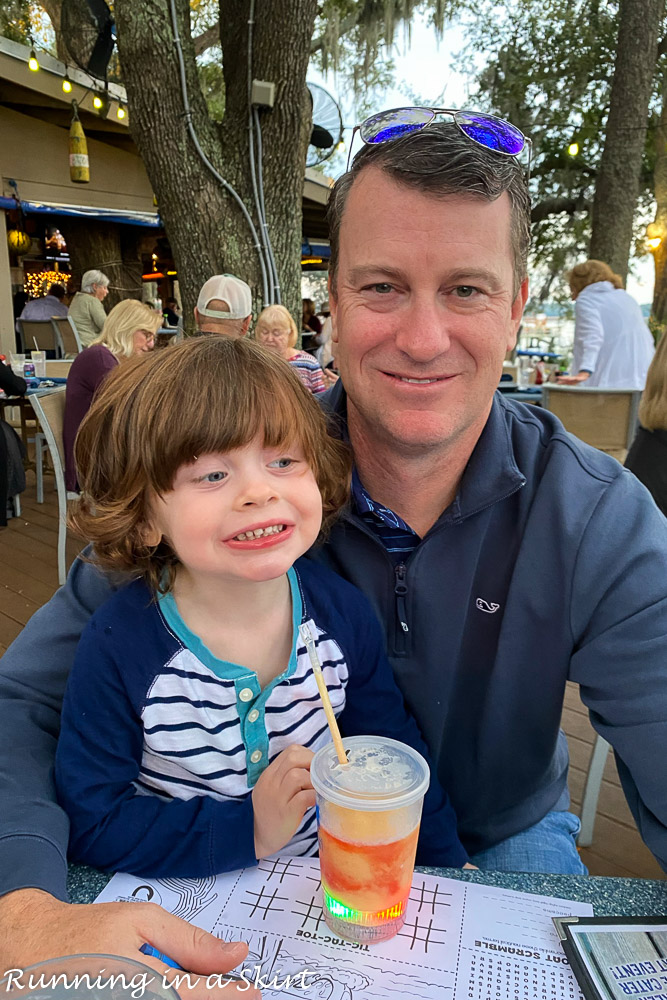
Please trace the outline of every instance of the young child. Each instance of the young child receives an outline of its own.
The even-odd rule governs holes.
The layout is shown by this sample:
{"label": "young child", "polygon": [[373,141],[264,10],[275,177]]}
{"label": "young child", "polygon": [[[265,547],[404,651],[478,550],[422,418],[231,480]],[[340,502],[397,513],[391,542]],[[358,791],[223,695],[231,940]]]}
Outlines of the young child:
{"label": "young child", "polygon": [[[95,613],[82,636],[67,687],[56,759],[57,793],[71,820],[70,857],[82,863],[147,876],[201,877],[249,865],[276,852],[305,856],[317,854],[315,798],[308,773],[312,755],[331,738],[307,652],[299,639],[298,626],[306,622],[314,636],[327,687],[343,735],[384,734],[407,743],[427,754],[415,723],[408,715],[384,654],[382,632],[364,595],[332,572],[302,557],[346,499],[350,465],[344,445],[328,436],[322,411],[284,360],[249,340],[207,336],[129,362],[110,375],[83,423],[75,446],[78,476],[83,492],[75,527],[93,542],[94,559],[105,569],[129,572],[136,576]],[[461,866],[468,860],[456,834],[455,815],[435,780],[425,798],[418,859],[423,864]]]}

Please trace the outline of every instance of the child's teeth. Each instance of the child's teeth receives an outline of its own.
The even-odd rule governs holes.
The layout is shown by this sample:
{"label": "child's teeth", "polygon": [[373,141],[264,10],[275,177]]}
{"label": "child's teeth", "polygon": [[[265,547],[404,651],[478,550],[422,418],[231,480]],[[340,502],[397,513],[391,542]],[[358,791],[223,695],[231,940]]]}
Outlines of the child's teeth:
{"label": "child's teeth", "polygon": [[247,540],[275,533],[279,533],[284,529],[284,525],[274,525],[263,529],[255,529],[247,532],[243,532],[236,536],[236,540]]}

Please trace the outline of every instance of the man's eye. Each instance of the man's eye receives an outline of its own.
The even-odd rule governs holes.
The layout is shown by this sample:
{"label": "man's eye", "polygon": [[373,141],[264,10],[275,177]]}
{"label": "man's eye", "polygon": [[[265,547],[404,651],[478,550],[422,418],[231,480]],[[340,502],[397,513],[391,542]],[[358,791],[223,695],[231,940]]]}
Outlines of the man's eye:
{"label": "man's eye", "polygon": [[201,481],[211,483],[218,483],[222,481],[227,477],[227,473],[220,471],[214,471],[201,478]]}
{"label": "man's eye", "polygon": [[379,294],[387,294],[393,291],[393,286],[388,283],[383,282],[381,283],[375,283],[369,286],[370,290],[371,290]]}
{"label": "man's eye", "polygon": [[473,296],[477,290],[474,286],[458,286],[455,290],[458,297],[463,298],[469,298]]}

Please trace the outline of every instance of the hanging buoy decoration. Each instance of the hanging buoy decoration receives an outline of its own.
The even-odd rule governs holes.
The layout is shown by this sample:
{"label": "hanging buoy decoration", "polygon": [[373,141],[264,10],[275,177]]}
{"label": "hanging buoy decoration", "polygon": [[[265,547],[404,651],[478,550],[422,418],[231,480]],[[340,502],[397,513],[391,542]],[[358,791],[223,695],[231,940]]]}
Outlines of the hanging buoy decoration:
{"label": "hanging buoy decoration", "polygon": [[8,245],[13,254],[17,256],[22,256],[30,250],[32,243],[31,237],[24,230],[17,228],[8,230],[7,237]]}
{"label": "hanging buoy decoration", "polygon": [[86,138],[78,114],[77,102],[72,100],[73,116],[69,133],[69,161],[71,181],[75,183],[88,183],[90,179],[89,162]]}

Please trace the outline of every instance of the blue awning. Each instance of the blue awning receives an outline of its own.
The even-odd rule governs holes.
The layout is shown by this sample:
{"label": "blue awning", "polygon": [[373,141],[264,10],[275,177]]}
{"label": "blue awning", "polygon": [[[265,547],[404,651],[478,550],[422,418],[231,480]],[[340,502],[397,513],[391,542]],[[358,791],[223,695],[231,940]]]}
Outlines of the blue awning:
{"label": "blue awning", "polygon": [[320,257],[324,259],[329,259],[330,255],[330,247],[328,243],[324,244],[316,242],[311,242],[307,240],[302,240],[302,257]]}
{"label": "blue awning", "polygon": [[[85,206],[62,205],[29,201],[21,199],[20,207],[25,214],[40,214],[64,216],[94,218],[110,222],[135,225],[153,228],[158,228],[163,225],[158,213],[123,211]],[[14,198],[0,197],[0,208],[7,210],[17,210],[18,206]]]}

